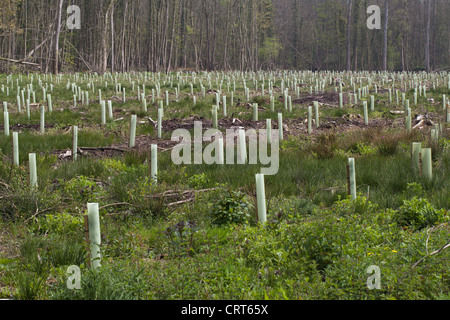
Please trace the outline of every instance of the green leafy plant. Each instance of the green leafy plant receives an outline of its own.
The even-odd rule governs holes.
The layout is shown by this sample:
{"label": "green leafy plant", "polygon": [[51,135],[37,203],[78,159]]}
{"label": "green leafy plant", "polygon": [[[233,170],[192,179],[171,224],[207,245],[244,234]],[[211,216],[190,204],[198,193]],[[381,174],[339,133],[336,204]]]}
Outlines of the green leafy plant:
{"label": "green leafy plant", "polygon": [[253,206],[247,199],[245,194],[240,191],[226,190],[219,197],[219,199],[213,204],[211,212],[212,223],[217,225],[236,224],[242,224],[250,221],[251,217],[250,213]]}
{"label": "green leafy plant", "polygon": [[187,182],[190,187],[196,189],[201,189],[206,187],[208,183],[208,180],[205,174],[203,173],[201,174],[196,174],[188,178]]}
{"label": "green leafy plant", "polygon": [[444,221],[446,215],[446,211],[442,209],[440,210],[436,209],[428,200],[424,198],[415,197],[409,200],[404,200],[402,205],[395,216],[395,220],[400,226],[405,227],[410,227],[414,230],[418,230],[435,225],[436,223]]}
{"label": "green leafy plant", "polygon": [[197,233],[198,229],[197,223],[194,221],[181,221],[177,223],[170,226],[165,230],[164,235],[168,241],[171,255],[180,256],[188,255],[190,256],[194,255],[196,250],[195,239],[195,234]]}
{"label": "green leafy plant", "polygon": [[71,196],[73,199],[84,202],[93,201],[96,199],[100,198],[105,195],[105,193],[101,186],[99,186],[96,182],[89,178],[84,176],[78,176],[65,183],[64,190],[66,194]]}
{"label": "green leafy plant", "polygon": [[66,235],[73,234],[82,229],[83,223],[83,218],[80,216],[75,216],[70,214],[66,212],[62,212],[64,213],[46,215],[38,218],[38,223],[33,226],[33,231],[37,232],[38,231],[48,233],[53,233],[57,234]]}
{"label": "green leafy plant", "polygon": [[332,209],[336,211],[337,215],[338,214],[342,216],[354,214],[359,214],[363,215],[375,213],[379,207],[377,205],[371,202],[364,196],[358,195],[354,201],[349,197],[342,199],[338,196],[339,200],[335,204]]}

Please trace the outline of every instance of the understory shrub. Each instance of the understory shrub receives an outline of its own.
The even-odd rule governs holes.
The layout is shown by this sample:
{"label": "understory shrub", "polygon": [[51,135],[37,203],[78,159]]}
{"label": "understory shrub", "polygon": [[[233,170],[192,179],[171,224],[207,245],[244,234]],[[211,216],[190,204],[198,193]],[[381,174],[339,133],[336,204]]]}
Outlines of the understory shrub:
{"label": "understory shrub", "polygon": [[211,210],[212,223],[216,225],[237,224],[241,224],[249,222],[251,218],[251,212],[254,206],[250,202],[245,194],[240,191],[228,190],[224,190],[212,207]]}

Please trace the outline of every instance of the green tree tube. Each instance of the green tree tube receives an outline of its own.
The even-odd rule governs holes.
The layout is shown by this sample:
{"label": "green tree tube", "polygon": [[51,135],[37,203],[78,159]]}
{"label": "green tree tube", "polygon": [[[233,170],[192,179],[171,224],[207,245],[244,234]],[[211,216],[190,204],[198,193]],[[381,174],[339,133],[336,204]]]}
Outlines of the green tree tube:
{"label": "green tree tube", "polygon": [[308,134],[312,134],[312,108],[310,105],[308,108]]}
{"label": "green tree tube", "polygon": [[18,111],[21,112],[21,102],[20,97],[21,96],[17,95],[17,103]]}
{"label": "green tree tube", "polygon": [[436,129],[432,129],[430,130],[431,132],[431,140],[434,144],[435,143],[438,141],[438,132],[440,132]]}
{"label": "green tree tube", "polygon": [[284,109],[287,110],[288,110],[288,96],[287,92],[284,92]]}
{"label": "green tree tube", "polygon": [[105,101],[103,100],[100,101],[101,109],[101,121],[102,125],[106,125],[106,108]]}
{"label": "green tree tube", "polygon": [[271,144],[272,140],[271,142],[272,134],[272,124],[271,119],[266,119],[266,127],[267,143],[270,144]]}
{"label": "green tree tube", "polygon": [[224,149],[224,139],[222,138],[218,138],[218,158],[218,163],[216,164],[223,165],[225,164]]}
{"label": "green tree tube", "polygon": [[111,122],[114,118],[113,116],[112,101],[110,100],[108,100],[108,111],[109,119]]}
{"label": "green tree tube", "polygon": [[159,109],[161,110],[162,116],[163,118],[164,116],[164,103],[163,101],[159,101]]}
{"label": "green tree tube", "polygon": [[223,116],[226,117],[227,117],[227,97],[225,96],[223,96]]}
{"label": "green tree tube", "polygon": [[47,101],[49,113],[50,111],[51,113],[53,109],[51,108],[53,107],[52,102],[52,98],[51,94],[48,94],[47,97]]}
{"label": "green tree tube", "polygon": [[244,129],[239,129],[238,138],[239,156],[238,160],[238,164],[246,164],[247,162],[247,153],[246,138],[246,134]]}
{"label": "green tree tube", "polygon": [[165,93],[166,102],[166,106],[169,106],[169,93],[167,90]]}
{"label": "green tree tube", "polygon": [[122,99],[123,103],[126,103],[126,88],[123,88],[122,93]]}
{"label": "green tree tube", "polygon": [[371,105],[370,105],[371,107],[371,111],[374,111],[375,109],[375,102],[374,98],[376,98],[372,95],[370,97]]}
{"label": "green tree tube", "polygon": [[163,110],[159,108],[158,111],[158,115],[157,132],[158,139],[161,139],[162,137],[162,126],[163,114]]}
{"label": "green tree tube", "polygon": [[221,94],[217,93],[215,95],[215,102],[218,110],[219,108],[220,110],[220,95]]}
{"label": "green tree tube", "polygon": [[421,153],[422,167],[422,173],[423,177],[429,180],[433,179],[432,178],[432,149],[430,148],[424,148]]}
{"label": "green tree tube", "polygon": [[279,139],[281,142],[284,138],[283,123],[283,117],[282,113],[278,113],[278,125],[279,135]]}
{"label": "green tree tube", "polygon": [[99,101],[102,101],[102,91],[100,88],[98,91],[98,95]]}
{"label": "green tree tube", "polygon": [[129,141],[129,147],[130,149],[135,147],[136,132],[137,122],[137,115],[132,115],[131,120],[130,134]]}
{"label": "green tree tube", "polygon": [[6,111],[4,113],[4,130],[5,136],[10,136],[9,119],[9,113],[10,112]]}
{"label": "green tree tube", "polygon": [[33,188],[37,188],[37,175],[36,158],[36,154],[34,153],[30,153],[29,156],[29,167],[30,183],[30,187]]}
{"label": "green tree tube", "polygon": [[422,144],[417,142],[413,142],[415,143],[412,143],[412,166],[416,173],[419,173],[420,171],[421,152],[422,148]]}
{"label": "green tree tube", "polygon": [[31,115],[30,110],[30,99],[27,99],[26,102],[26,111],[28,120],[30,120]]}
{"label": "green tree tube", "polygon": [[91,253],[90,255],[92,269],[98,269],[101,265],[101,256],[100,252],[101,238],[100,226],[99,207],[98,203],[87,203],[87,210],[89,230],[89,234],[90,248]]}
{"label": "green tree tube", "polygon": [[356,179],[355,159],[353,158],[349,158],[349,171],[350,187],[350,191],[351,199],[354,200],[355,200],[357,196]]}
{"label": "green tree tube", "polygon": [[258,105],[259,104],[255,103],[253,105],[253,111],[252,115],[253,121],[258,121]]}
{"label": "green tree tube", "polygon": [[256,174],[256,180],[257,202],[257,209],[259,222],[263,224],[266,223],[267,219],[266,214],[266,207],[265,190],[264,175],[262,174]]}
{"label": "green tree tube", "polygon": [[73,160],[76,161],[77,161],[78,153],[78,126],[73,126],[73,145],[72,150]]}
{"label": "green tree tube", "polygon": [[275,111],[274,106],[274,97],[272,94],[270,97],[270,108],[271,112],[274,112]]}
{"label": "green tree tube", "polygon": [[404,102],[404,107],[405,113],[407,112],[410,105],[409,100],[410,99],[405,99]]}
{"label": "green tree tube", "polygon": [[411,116],[406,116],[405,119],[405,127],[407,131],[407,132],[411,132],[412,123]]}
{"label": "green tree tube", "polygon": [[316,128],[319,128],[320,124],[319,119],[319,104],[316,100],[314,103],[315,114]]}
{"label": "green tree tube", "polygon": [[340,109],[343,109],[344,105],[343,104],[343,94],[341,91],[339,94],[339,105]]}
{"label": "green tree tube", "polygon": [[148,99],[144,98],[142,100],[142,108],[143,112],[147,112],[148,108],[147,110],[147,100]]}
{"label": "green tree tube", "polygon": [[218,129],[219,127],[219,125],[217,117],[217,106],[214,105],[212,108],[211,112],[212,118],[212,125],[213,129]]}
{"label": "green tree tube", "polygon": [[157,183],[158,167],[158,151],[157,146],[156,144],[152,144],[151,147],[151,177],[155,184]]}
{"label": "green tree tube", "polygon": [[8,112],[8,106],[6,101],[4,101],[3,104],[3,110],[4,112]]}
{"label": "green tree tube", "polygon": [[368,108],[367,101],[363,101],[363,108],[364,118],[364,122],[366,126],[369,124],[368,113]]}
{"label": "green tree tube", "polygon": [[19,138],[18,140],[19,135],[18,132],[13,132],[13,163],[15,166],[19,166]]}
{"label": "green tree tube", "polygon": [[45,107],[43,106],[41,106],[40,119],[40,128],[41,134],[44,134],[45,132]]}

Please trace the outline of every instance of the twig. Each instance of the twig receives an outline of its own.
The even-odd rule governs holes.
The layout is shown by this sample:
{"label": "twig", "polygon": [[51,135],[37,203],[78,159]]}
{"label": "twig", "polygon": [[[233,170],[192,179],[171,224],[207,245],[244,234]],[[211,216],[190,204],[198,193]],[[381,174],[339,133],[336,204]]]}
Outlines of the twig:
{"label": "twig", "polygon": [[119,206],[126,205],[136,207],[135,205],[129,203],[125,203],[125,202],[123,203],[117,203],[105,205],[101,207],[99,207],[99,211],[100,210],[110,207],[115,206]]}
{"label": "twig", "polygon": [[104,147],[90,148],[85,147],[81,148],[77,148],[83,151],[111,151],[126,152],[127,150],[119,148],[113,147]]}
{"label": "twig", "polygon": [[190,199],[183,200],[168,204],[167,206],[170,207],[186,203],[193,201],[196,198],[188,198]]}
{"label": "twig", "polygon": [[443,224],[442,224],[438,226],[428,230],[428,232],[427,230],[428,236],[426,241],[426,245],[427,255],[415,263],[412,267],[413,268],[415,268],[417,266],[427,258],[435,255],[440,253],[444,250],[450,247],[450,240],[443,246],[438,250],[435,251],[430,254],[428,254],[428,242],[432,232],[441,227],[445,225]]}

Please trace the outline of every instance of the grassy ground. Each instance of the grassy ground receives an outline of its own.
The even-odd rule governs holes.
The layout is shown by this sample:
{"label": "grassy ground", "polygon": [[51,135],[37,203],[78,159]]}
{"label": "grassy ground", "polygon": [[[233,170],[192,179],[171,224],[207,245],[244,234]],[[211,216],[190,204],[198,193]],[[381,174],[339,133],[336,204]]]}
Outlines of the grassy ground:
{"label": "grassy ground", "polygon": [[[38,103],[47,106],[42,100],[39,85],[53,84],[53,112],[46,112],[46,131],[40,134],[40,114],[36,107],[29,116],[17,112],[16,100],[17,80],[24,87],[32,81],[29,75],[0,75],[0,83],[10,87],[10,95],[0,91],[0,101],[7,101],[11,130],[19,132],[20,167],[12,166],[12,139],[0,132],[0,298],[29,299],[375,299],[449,299],[449,263],[447,250],[425,257],[447,244],[450,201],[450,139],[442,107],[443,95],[450,95],[442,77],[434,90],[432,76],[427,77],[427,97],[419,97],[417,105],[412,104],[414,89],[402,87],[398,79],[395,87],[411,101],[412,114],[428,114],[433,121],[445,124],[437,142],[430,139],[430,126],[406,132],[403,116],[390,113],[404,107],[390,101],[381,75],[371,75],[370,94],[375,95],[375,110],[369,112],[370,124],[364,126],[362,100],[371,101],[368,96],[339,108],[336,91],[340,88],[329,82],[323,92],[314,93],[315,74],[305,74],[298,99],[313,95],[309,101],[320,101],[320,127],[308,135],[306,123],[308,102],[292,104],[292,111],[286,110],[280,88],[302,74],[290,74],[274,79],[275,110],[270,112],[269,95],[261,96],[255,88],[262,75],[248,75],[246,85],[250,90],[250,101],[246,101],[242,79],[236,74],[209,74],[212,90],[218,90],[222,81],[222,94],[228,97],[228,118],[219,117],[219,128],[225,132],[233,118],[239,119],[245,128],[265,128],[265,119],[270,118],[277,129],[277,112],[283,112],[285,139],[280,143],[279,174],[265,177],[268,221],[264,226],[257,223],[255,175],[262,165],[174,165],[171,156],[171,134],[182,123],[192,132],[194,118],[211,124],[211,105],[215,104],[215,92],[201,96],[200,78],[208,92],[209,84],[207,75],[197,75],[193,86],[197,101],[194,107],[190,90],[191,74],[160,75],[161,95],[152,102],[151,90],[158,86],[151,74],[145,83],[144,74],[116,75],[118,82],[126,88],[127,98],[125,104],[114,86],[114,78],[83,75],[62,75],[61,79],[32,75]],[[99,203],[102,239],[102,267],[96,271],[88,267],[83,221],[87,203]],[[430,182],[415,172],[411,164],[411,146],[414,141],[433,149],[433,177]],[[351,201],[347,194],[347,161],[355,157],[358,198]],[[158,140],[152,120],[157,120],[157,108],[166,91],[170,91],[170,104],[164,108],[163,138]],[[72,148],[72,125],[80,127],[79,146],[84,150],[76,162],[60,156]],[[98,89],[102,89],[102,99],[113,99],[114,120],[102,126]],[[66,268],[79,265],[82,273],[81,290],[68,290]],[[37,153],[38,189],[29,187],[28,153]],[[151,143],[158,143],[158,184],[154,183],[149,173]],[[89,105],[73,104],[73,91],[66,83],[75,83],[90,94]],[[368,290],[369,266],[379,266],[381,273],[381,289]],[[138,114],[137,147],[128,148],[131,114]],[[145,86],[149,110],[145,113],[137,96],[138,83]],[[258,123],[251,122],[253,102],[261,106]],[[233,105],[227,87],[236,78]],[[357,88],[368,85],[366,75],[362,73]],[[343,89],[345,95],[354,89],[348,86]],[[292,101],[297,99],[295,90],[291,90]],[[349,85],[349,74],[342,79]]]}

